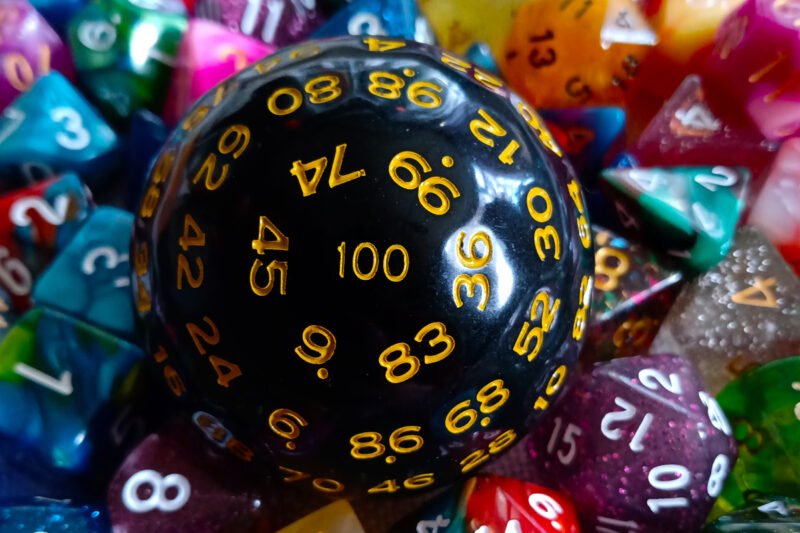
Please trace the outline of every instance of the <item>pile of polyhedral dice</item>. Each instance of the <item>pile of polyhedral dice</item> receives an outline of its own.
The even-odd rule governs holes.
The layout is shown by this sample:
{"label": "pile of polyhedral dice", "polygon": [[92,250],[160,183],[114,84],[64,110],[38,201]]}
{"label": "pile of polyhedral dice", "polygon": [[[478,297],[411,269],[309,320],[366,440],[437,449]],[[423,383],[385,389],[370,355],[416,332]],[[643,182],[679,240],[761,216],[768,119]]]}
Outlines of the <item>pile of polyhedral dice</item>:
{"label": "pile of polyhedral dice", "polygon": [[84,532],[479,533],[800,532],[800,29],[799,0],[1,0],[0,22],[0,533]]}

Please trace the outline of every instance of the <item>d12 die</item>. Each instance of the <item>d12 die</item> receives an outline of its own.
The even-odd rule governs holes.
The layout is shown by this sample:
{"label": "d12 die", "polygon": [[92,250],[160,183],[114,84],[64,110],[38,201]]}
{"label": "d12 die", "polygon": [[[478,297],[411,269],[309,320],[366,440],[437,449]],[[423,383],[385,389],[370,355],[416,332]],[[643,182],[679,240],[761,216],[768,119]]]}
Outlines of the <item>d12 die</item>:
{"label": "d12 die", "polygon": [[770,170],[766,181],[750,213],[748,224],[758,227],[762,232],[775,246],[789,264],[793,266],[796,273],[800,274],[800,202],[800,143],[800,139],[789,139],[782,146]]}
{"label": "d12 die", "polygon": [[717,166],[713,167],[688,167],[633,169],[608,169],[602,173],[603,184],[614,198],[624,226],[633,228],[639,236],[661,251],[677,257],[687,270],[704,272],[724,258],[731,246],[735,230],[742,212],[750,179],[750,171],[741,167],[734,168]]}
{"label": "d12 die", "polygon": [[792,533],[800,530],[800,502],[791,498],[781,497],[770,497],[766,495],[760,495],[749,499],[744,507],[720,517],[705,527],[702,533],[737,533],[746,531],[750,533]]}
{"label": "d12 die", "polygon": [[755,492],[800,497],[800,468],[795,457],[800,445],[800,357],[795,356],[773,362],[754,369],[728,384],[718,395],[720,405],[731,422],[736,439],[739,445],[739,458],[715,508],[715,514],[727,513],[740,508],[745,502],[748,494]]}
{"label": "d12 die", "polygon": [[107,500],[114,531],[120,533],[147,531],[205,531],[210,532],[272,530],[262,519],[262,501],[267,495],[260,483],[241,470],[241,465],[234,465],[231,459],[220,455],[209,448],[198,430],[180,423],[170,423],[161,432],[150,435],[135,448],[117,471],[108,489]]}
{"label": "d12 die", "polygon": [[130,272],[129,247],[133,224],[133,214],[110,207],[100,207],[93,212],[77,234],[39,279],[35,286],[33,297],[36,305],[56,309],[128,340],[134,337],[134,312],[130,297]]}
{"label": "d12 die", "polygon": [[108,531],[108,521],[104,510],[98,507],[90,506],[75,506],[70,504],[68,499],[63,502],[40,504],[16,505],[0,506],[0,529],[3,533],[22,532],[70,533],[77,531],[88,533],[104,533]]}
{"label": "d12 die", "polygon": [[88,5],[72,19],[69,29],[69,39],[79,77],[89,96],[109,119],[125,123],[136,109],[145,108],[157,113],[161,113],[169,84],[170,77],[181,39],[187,25],[185,6],[178,0],[102,0]]}
{"label": "d12 die", "polygon": [[663,265],[661,260],[645,247],[629,241],[602,228],[594,227],[595,250],[595,283],[593,289],[590,326],[588,330],[587,343],[583,351],[583,360],[594,362],[621,356],[629,356],[645,352],[652,342],[662,321],[677,295],[683,280],[683,274]]}
{"label": "d12 die", "polygon": [[91,199],[87,190],[76,175],[68,174],[58,179],[46,181],[25,189],[0,197],[0,284],[10,295],[13,308],[18,311],[25,310],[30,306],[30,295],[34,280],[56,255],[74,236],[91,211]]}
{"label": "d12 die", "polygon": [[550,417],[534,429],[529,442],[530,451],[540,476],[555,484],[573,500],[580,513],[583,526],[590,530],[639,531],[693,531],[701,525],[714,500],[720,493],[727,475],[736,458],[736,450],[729,424],[713,397],[704,392],[699,378],[686,360],[676,355],[654,355],[614,360],[597,366],[580,377],[570,394],[554,406]]}
{"label": "d12 die", "polygon": [[4,112],[0,120],[0,170],[5,175],[15,175],[13,182],[23,181],[30,171],[27,167],[33,161],[47,169],[48,173],[70,171],[76,172],[93,188],[101,186],[113,178],[113,171],[117,164],[117,155],[120,145],[117,136],[101,117],[60,73],[51,73],[37,81],[30,90],[15,100]]}
{"label": "d12 die", "polygon": [[236,0],[195,0],[195,16],[214,20],[235,31],[259,39],[268,44],[280,47],[302,41],[324,20],[314,2],[282,0],[251,0],[247,2]]}
{"label": "d12 die", "polygon": [[678,351],[693,361],[710,391],[715,394],[727,383],[749,367],[800,352],[800,281],[772,246],[757,229],[746,226],[738,231],[733,247],[726,259],[707,273],[690,283],[679,295],[660,329],[652,346],[653,351]]}
{"label": "d12 die", "polygon": [[744,108],[764,136],[770,139],[788,138],[800,129],[800,113],[796,104],[800,98],[800,87],[796,73],[800,62],[800,47],[798,43],[800,12],[800,3],[795,0],[780,1],[766,0],[747,0],[726,19],[717,32],[714,52],[709,60],[707,73],[719,90],[728,93],[739,107]]}
{"label": "d12 die", "polygon": [[512,87],[534,106],[545,107],[567,107],[590,104],[616,104],[623,102],[628,84],[638,73],[640,63],[655,41],[655,36],[633,0],[603,0],[596,2],[534,0],[525,4],[517,10],[514,25],[500,63],[501,70]]}
{"label": "d12 die", "polygon": [[759,176],[764,168],[771,162],[778,144],[766,141],[749,120],[732,113],[734,106],[728,106],[724,115],[717,112],[724,110],[716,98],[710,98],[699,76],[691,75],[685,79],[650,122],[639,137],[631,151],[642,166],[687,165],[714,166],[718,165],[747,167],[753,176]]}
{"label": "d12 die", "polygon": [[69,77],[73,76],[74,70],[68,49],[53,30],[36,10],[25,0],[10,0],[0,3],[0,59],[3,74],[0,78],[0,109],[4,108],[21,93],[29,90],[37,78],[47,74],[52,70],[57,70]]}
{"label": "d12 die", "polygon": [[311,531],[322,533],[366,533],[353,509],[346,500],[339,500],[320,509],[281,529],[276,533],[305,533]]}
{"label": "d12 die", "polygon": [[176,124],[188,109],[203,95],[223,80],[254,62],[275,51],[274,47],[257,40],[232,31],[217,23],[202,19],[191,19],[181,44],[164,115],[167,123]]}
{"label": "d12 die", "polygon": [[435,41],[429,24],[417,7],[416,0],[358,0],[344,7],[313,33],[313,38],[320,38],[350,35],[394,36],[431,44]]}
{"label": "d12 die", "polygon": [[21,318],[0,344],[0,432],[25,442],[48,460],[53,466],[78,471],[86,468],[96,444],[90,430],[91,422],[109,402],[120,394],[120,387],[143,355],[138,348],[95,328],[53,311],[34,309]]}

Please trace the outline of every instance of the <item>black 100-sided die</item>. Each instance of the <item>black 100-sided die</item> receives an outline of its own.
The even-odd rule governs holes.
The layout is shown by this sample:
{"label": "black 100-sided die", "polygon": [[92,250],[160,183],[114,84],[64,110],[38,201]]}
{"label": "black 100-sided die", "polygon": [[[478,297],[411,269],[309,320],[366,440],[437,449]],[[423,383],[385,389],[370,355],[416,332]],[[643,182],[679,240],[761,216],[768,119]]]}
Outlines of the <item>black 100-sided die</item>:
{"label": "black 100-sided die", "polygon": [[173,394],[195,407],[193,418],[214,442],[245,461],[267,460],[291,483],[337,495],[404,493],[435,486],[474,471],[515,443],[556,398],[576,360],[585,329],[592,282],[591,234],[580,188],[538,115],[494,77],[436,48],[394,39],[349,38],[307,43],[270,56],[209,92],[190,112],[167,143],[153,169],[137,216],[132,253],[136,304],[147,331],[150,353]]}

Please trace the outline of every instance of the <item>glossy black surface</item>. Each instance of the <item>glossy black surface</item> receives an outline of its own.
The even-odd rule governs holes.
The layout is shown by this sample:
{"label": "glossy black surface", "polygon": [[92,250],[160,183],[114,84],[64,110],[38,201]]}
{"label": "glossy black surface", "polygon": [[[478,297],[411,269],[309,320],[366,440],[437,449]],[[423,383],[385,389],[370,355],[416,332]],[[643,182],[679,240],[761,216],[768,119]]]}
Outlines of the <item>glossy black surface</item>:
{"label": "glossy black surface", "polygon": [[[518,98],[474,70],[444,65],[439,49],[412,43],[384,52],[370,51],[362,38],[346,38],[286,49],[224,83],[224,99],[212,90],[188,115],[205,118],[192,128],[189,120],[168,142],[155,169],[137,219],[132,254],[135,259],[134,288],[153,354],[164,348],[158,364],[172,367],[187,390],[176,387],[185,402],[214,415],[260,459],[310,475],[293,483],[313,487],[313,479],[330,478],[344,484],[346,495],[360,495],[386,479],[395,479],[404,494],[403,479],[433,472],[436,486],[456,478],[466,457],[510,428],[521,434],[544,411],[533,408],[540,395],[551,402],[559,392],[550,377],[563,364],[569,375],[580,348],[572,333],[582,278],[593,271],[592,251],[582,246],[576,222],[578,213],[568,192],[569,170],[559,157],[544,146],[518,113]],[[432,167],[421,179],[438,176],[451,180],[461,192],[444,215],[434,215],[421,205],[417,192],[398,186],[389,175],[389,163],[396,154],[409,149],[423,155]],[[456,343],[453,352],[438,363],[421,365],[414,377],[396,385],[387,381],[378,356],[392,344],[404,342],[418,359],[441,352],[444,344],[428,345],[435,332],[416,343],[414,338],[424,325],[441,321]],[[409,272],[403,281],[389,282],[379,264],[376,276],[367,282],[356,278],[351,264],[354,248],[361,242],[373,242],[382,258],[389,245],[400,244],[409,252]],[[529,321],[534,295],[543,288],[561,301],[540,353],[532,361],[512,351],[523,323]],[[325,74],[339,76],[342,94],[327,103],[313,104],[306,93],[298,110],[280,117],[268,111],[267,101],[276,89],[292,87],[303,93],[308,81]],[[477,391],[497,378],[511,392],[506,403],[489,413],[480,412],[472,428],[455,436],[444,427],[447,414],[458,403],[471,398],[471,408],[478,409]],[[335,354],[323,365],[309,364],[295,354],[306,326],[321,325],[336,335]],[[253,260],[288,262],[285,295],[279,295],[278,280],[269,296],[256,296],[249,285]],[[467,268],[456,256],[457,237],[465,231],[463,252],[468,255],[470,235],[484,231],[493,243],[491,260],[480,269]],[[310,162],[324,156],[329,160],[315,194],[304,197],[296,177],[290,173],[294,161]],[[463,306],[455,305],[453,284],[459,274],[484,274],[491,285],[486,310],[479,310],[480,287],[471,299],[461,287]],[[258,238],[259,216],[267,216],[289,239],[288,250],[267,250],[259,256],[250,244]],[[234,123],[249,127],[250,143],[238,159],[218,153],[219,137]],[[351,458],[350,437],[367,431],[381,432],[385,452],[374,459]],[[390,72],[406,80],[399,98],[381,98],[368,91],[370,72]],[[425,445],[417,452],[402,454],[390,450],[389,435],[401,426],[418,426]],[[292,409],[307,422],[292,439],[270,429],[269,416],[277,409]],[[546,190],[552,199],[552,218],[546,223],[535,222],[529,213],[525,197],[533,186]],[[409,100],[408,89],[416,81],[432,82],[442,88],[440,107],[424,108]],[[472,135],[470,124],[482,108],[508,132],[503,136],[483,135],[495,142],[492,148]],[[224,162],[230,164],[226,179],[216,190],[206,190],[203,177],[192,183],[210,151],[217,154],[215,181]],[[542,261],[534,247],[534,230],[551,224],[560,237],[560,260],[548,249]],[[366,175],[331,188],[328,180],[336,146],[347,143],[340,174],[363,169]],[[179,254],[185,255],[195,275],[198,256],[203,264],[203,284],[192,290],[184,276],[182,291],[176,288]],[[208,316],[218,328],[219,340],[200,354],[185,325],[193,322],[209,333]],[[178,244],[188,212],[206,234],[205,245],[183,250]],[[208,359],[212,354],[239,365],[242,375],[222,388]],[[498,158],[512,139],[519,143],[510,165]],[[389,262],[390,274],[403,270],[399,252]],[[347,248],[344,277],[340,277],[340,244]],[[369,251],[361,254],[361,271],[370,271]],[[542,306],[538,307],[533,325],[539,325]],[[287,95],[278,101],[286,107],[292,100]],[[258,283],[267,281],[262,267]]]}

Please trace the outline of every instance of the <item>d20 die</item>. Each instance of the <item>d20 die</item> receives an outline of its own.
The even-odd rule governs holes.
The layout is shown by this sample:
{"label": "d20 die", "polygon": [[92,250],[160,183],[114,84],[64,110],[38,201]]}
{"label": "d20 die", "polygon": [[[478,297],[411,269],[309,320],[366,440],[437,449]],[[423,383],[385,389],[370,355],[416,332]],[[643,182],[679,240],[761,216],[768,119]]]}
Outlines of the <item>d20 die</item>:
{"label": "d20 die", "polygon": [[600,531],[622,526],[632,531],[691,531],[700,527],[719,492],[737,456],[729,424],[713,397],[704,392],[699,378],[685,358],[674,355],[656,355],[615,360],[596,366],[581,376],[561,403],[554,405],[549,417],[534,429],[529,442],[529,448],[539,475],[571,497],[579,511],[583,528]]}
{"label": "d20 die", "polygon": [[651,348],[653,352],[678,351],[694,363],[710,392],[715,394],[728,382],[750,367],[773,360],[800,353],[800,281],[774,248],[757,229],[746,225],[738,231],[731,252],[720,264],[685,287],[678,297],[662,325]]}

